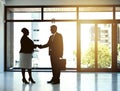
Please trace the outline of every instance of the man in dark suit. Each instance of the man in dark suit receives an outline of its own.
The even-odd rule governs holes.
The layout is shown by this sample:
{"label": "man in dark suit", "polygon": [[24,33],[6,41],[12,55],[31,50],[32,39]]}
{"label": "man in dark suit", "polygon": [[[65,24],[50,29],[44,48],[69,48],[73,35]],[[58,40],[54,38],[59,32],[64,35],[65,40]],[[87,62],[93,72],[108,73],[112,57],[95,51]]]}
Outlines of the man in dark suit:
{"label": "man in dark suit", "polygon": [[59,65],[59,60],[63,55],[63,39],[61,34],[57,32],[57,26],[56,25],[52,25],[50,28],[50,30],[52,34],[49,38],[48,42],[47,43],[43,45],[39,45],[38,47],[40,48],[44,48],[49,47],[49,53],[51,61],[52,71],[53,76],[51,80],[47,82],[50,83],[55,84],[59,84],[60,82],[60,70],[61,72]]}

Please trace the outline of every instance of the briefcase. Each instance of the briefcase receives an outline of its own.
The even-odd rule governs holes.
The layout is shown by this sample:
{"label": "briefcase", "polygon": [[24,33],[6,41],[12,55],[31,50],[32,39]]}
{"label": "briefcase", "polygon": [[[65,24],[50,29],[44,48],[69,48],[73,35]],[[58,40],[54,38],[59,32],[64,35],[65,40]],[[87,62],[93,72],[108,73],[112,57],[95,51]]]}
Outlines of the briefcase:
{"label": "briefcase", "polygon": [[66,59],[65,58],[61,58],[59,61],[60,70],[66,70]]}

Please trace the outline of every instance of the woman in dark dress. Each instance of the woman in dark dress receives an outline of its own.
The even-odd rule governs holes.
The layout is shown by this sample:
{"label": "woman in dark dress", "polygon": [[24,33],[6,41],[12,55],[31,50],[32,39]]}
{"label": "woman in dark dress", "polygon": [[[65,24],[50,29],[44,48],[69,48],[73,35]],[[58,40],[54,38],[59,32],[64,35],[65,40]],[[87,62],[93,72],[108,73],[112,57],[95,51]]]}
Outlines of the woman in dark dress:
{"label": "woman in dark dress", "polygon": [[[22,79],[23,83],[28,84],[29,84],[29,82],[30,82],[35,83],[35,81],[33,80],[31,71],[32,67],[32,54],[34,50],[35,46],[32,40],[28,37],[29,33],[29,30],[26,28],[22,28],[21,33],[22,31],[23,35],[20,41],[21,46],[20,53],[20,65],[22,73],[22,77],[24,77]],[[27,70],[29,75],[29,80],[28,78],[29,81],[28,83],[27,79],[26,81],[25,74],[25,70]]]}

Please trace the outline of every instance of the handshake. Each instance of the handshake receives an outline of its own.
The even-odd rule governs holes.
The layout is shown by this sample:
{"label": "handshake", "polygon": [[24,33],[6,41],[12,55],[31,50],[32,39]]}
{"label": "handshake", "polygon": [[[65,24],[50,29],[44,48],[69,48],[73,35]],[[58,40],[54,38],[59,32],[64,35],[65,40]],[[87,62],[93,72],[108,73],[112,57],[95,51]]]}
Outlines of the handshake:
{"label": "handshake", "polygon": [[38,48],[36,47],[41,48],[44,46],[40,45],[36,45],[35,43],[34,48]]}

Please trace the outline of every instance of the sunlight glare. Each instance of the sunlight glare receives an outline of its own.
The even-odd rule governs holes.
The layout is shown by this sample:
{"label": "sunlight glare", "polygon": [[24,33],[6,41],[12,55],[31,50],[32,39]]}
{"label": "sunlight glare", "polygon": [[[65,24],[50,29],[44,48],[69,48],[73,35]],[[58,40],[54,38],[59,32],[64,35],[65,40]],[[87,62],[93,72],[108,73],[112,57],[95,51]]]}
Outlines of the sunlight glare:
{"label": "sunlight glare", "polygon": [[85,52],[88,48],[90,44],[91,40],[91,31],[92,33],[91,29],[93,26],[93,24],[81,24],[81,49],[82,53]]}

